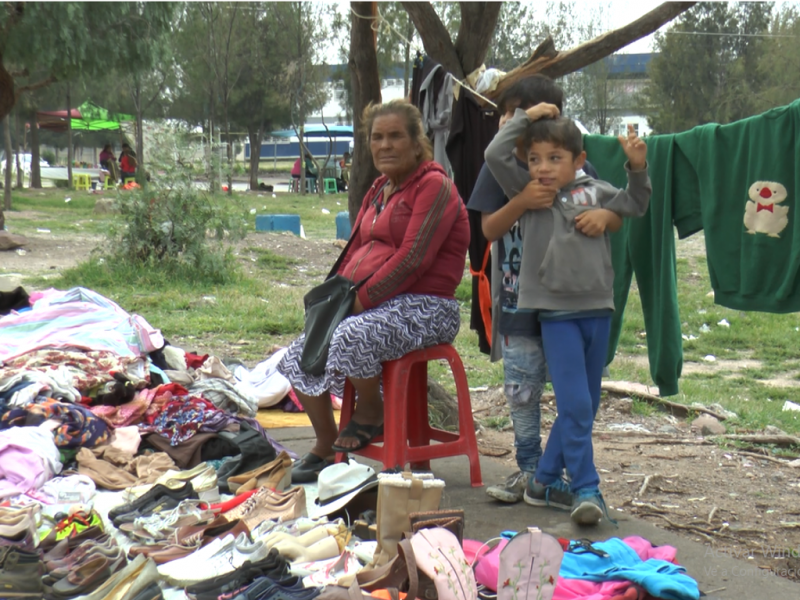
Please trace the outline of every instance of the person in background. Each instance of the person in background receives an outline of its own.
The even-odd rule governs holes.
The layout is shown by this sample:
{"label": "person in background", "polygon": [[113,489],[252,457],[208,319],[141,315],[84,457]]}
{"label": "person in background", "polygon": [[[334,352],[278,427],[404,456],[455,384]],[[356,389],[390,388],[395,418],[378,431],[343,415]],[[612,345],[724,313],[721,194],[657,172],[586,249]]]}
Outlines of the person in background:
{"label": "person in background", "polygon": [[103,148],[99,156],[99,163],[102,168],[108,171],[111,171],[111,167],[110,164],[116,160],[116,158],[113,152],[111,144],[106,144]]}
{"label": "person in background", "polygon": [[341,180],[344,185],[344,191],[349,187],[349,168],[350,170],[351,157],[350,153],[346,151],[343,156],[339,163],[341,171]]}
{"label": "person in background", "polygon": [[127,144],[123,144],[123,149],[120,158],[120,162],[121,178],[123,182],[127,178],[135,178],[136,174],[137,162],[131,148]]}

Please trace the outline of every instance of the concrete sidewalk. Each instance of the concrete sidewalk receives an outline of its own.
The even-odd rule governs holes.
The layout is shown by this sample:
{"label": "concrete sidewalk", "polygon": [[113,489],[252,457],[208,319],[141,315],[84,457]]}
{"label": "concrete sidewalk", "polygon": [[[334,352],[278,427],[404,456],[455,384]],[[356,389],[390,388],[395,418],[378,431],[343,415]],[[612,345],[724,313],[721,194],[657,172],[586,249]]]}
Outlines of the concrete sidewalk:
{"label": "concrete sidewalk", "polygon": [[[551,509],[532,507],[524,504],[506,505],[494,501],[485,494],[485,488],[471,488],[466,456],[432,461],[433,472],[447,482],[442,508],[463,508],[466,516],[465,537],[483,541],[496,537],[504,530],[521,530],[529,526],[537,526],[553,536],[573,539],[582,538],[601,540],[613,537],[641,536],[655,545],[670,545],[678,549],[678,560],[698,583],[702,592],[710,593],[708,597],[736,600],[752,600],[756,598],[800,598],[800,586],[757,567],[770,565],[772,560],[755,553],[752,559],[732,558],[737,549],[713,548],[690,540],[623,513],[612,511],[619,524],[618,529],[606,521],[594,529],[579,528],[570,521],[568,513]],[[310,450],[314,442],[313,430],[309,427],[272,429],[269,434],[300,455]],[[481,457],[483,483],[488,486],[502,481],[515,470],[490,458]],[[381,468],[370,461],[357,457],[359,461]]]}

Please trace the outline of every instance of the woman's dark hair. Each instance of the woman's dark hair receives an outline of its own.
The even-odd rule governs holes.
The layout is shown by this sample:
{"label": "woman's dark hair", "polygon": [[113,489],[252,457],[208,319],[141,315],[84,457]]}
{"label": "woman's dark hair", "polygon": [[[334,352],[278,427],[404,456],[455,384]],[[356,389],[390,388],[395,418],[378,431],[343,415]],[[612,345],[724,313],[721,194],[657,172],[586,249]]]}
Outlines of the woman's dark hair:
{"label": "woman's dark hair", "polygon": [[370,141],[372,128],[376,118],[389,115],[396,115],[405,119],[408,134],[413,142],[419,144],[422,149],[422,155],[417,157],[419,161],[426,160],[432,160],[433,156],[432,144],[425,134],[422,125],[422,119],[420,111],[413,105],[404,100],[399,99],[377,105],[370,103],[365,109],[362,117],[362,130],[366,140]]}
{"label": "woman's dark hair", "polygon": [[112,149],[112,148],[111,144],[105,144],[103,148],[103,151],[111,151]]}
{"label": "woman's dark hair", "polygon": [[535,74],[519,81],[514,84],[501,95],[497,105],[501,115],[517,108],[525,110],[540,103],[547,103],[555,105],[563,113],[564,92],[559,85],[545,75]]}
{"label": "woman's dark hair", "polygon": [[553,119],[540,119],[532,122],[528,125],[523,139],[525,154],[529,151],[533,143],[549,142],[557,147],[562,148],[570,152],[574,158],[581,154],[583,148],[581,132],[572,120],[564,117]]}

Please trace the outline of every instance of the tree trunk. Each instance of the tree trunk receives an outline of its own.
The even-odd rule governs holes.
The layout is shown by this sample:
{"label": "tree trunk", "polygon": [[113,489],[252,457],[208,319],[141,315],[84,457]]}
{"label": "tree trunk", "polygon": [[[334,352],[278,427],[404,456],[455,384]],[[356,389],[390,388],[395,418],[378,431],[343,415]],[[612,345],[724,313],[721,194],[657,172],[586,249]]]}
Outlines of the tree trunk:
{"label": "tree trunk", "polygon": [[67,86],[66,98],[67,106],[67,154],[68,185],[68,189],[73,187],[73,142],[71,120],[71,102],[70,87],[68,83]]}
{"label": "tree trunk", "polygon": [[[404,70],[404,98],[409,99],[410,87],[410,74],[411,70],[410,49],[410,43],[405,43]],[[409,14],[407,16],[406,39],[410,41],[414,33],[414,27]]]}
{"label": "tree trunk", "polygon": [[[3,211],[11,210],[12,204],[11,196],[12,174],[12,150],[10,126],[10,119],[7,114],[4,119],[4,140],[6,164],[5,167],[4,196]],[[0,230],[2,230],[4,225],[4,217],[0,212]]]}
{"label": "tree trunk", "polygon": [[143,112],[140,82],[137,77],[134,89],[134,103],[136,112],[135,135],[136,169],[136,175],[137,183],[144,186],[145,180],[145,175],[143,151]]}
{"label": "tree trunk", "polygon": [[260,152],[264,127],[260,124],[258,128],[248,127],[248,136],[251,150],[250,161],[250,189],[254,191],[258,189],[258,175],[260,160]]}
{"label": "tree trunk", "polygon": [[[370,20],[351,15],[351,36],[349,65],[353,98],[354,150],[352,160],[348,198],[348,208],[352,226],[361,207],[362,201],[374,180],[378,177],[379,173],[374,165],[368,141],[361,130],[363,111],[370,102],[378,103],[382,101],[375,40]],[[377,17],[377,4],[373,2],[351,2],[351,7],[355,14],[366,17]]]}
{"label": "tree trunk", "polygon": [[304,126],[305,112],[303,103],[301,98],[299,110],[299,118],[300,122],[298,139],[299,141],[300,159],[299,182],[299,191],[302,196],[306,195],[306,154],[307,152],[304,141]]}
{"label": "tree trunk", "polygon": [[36,107],[34,107],[31,120],[31,172],[30,187],[34,189],[42,189],[40,166],[40,148],[37,111]]}
{"label": "tree trunk", "polygon": [[228,115],[228,102],[226,97],[223,101],[223,109],[225,122],[226,142],[226,150],[228,165],[227,181],[228,185],[228,195],[232,195],[233,187],[233,151],[230,133],[230,123]]}
{"label": "tree trunk", "polygon": [[15,148],[16,152],[15,156],[16,172],[16,188],[19,190],[23,189],[24,181],[24,176],[20,154],[24,148],[20,144],[21,137],[19,123],[20,117],[18,109],[14,114],[14,118]]}
{"label": "tree trunk", "polygon": [[9,114],[13,108],[16,100],[14,81],[12,77],[3,65],[3,54],[0,50],[0,119],[4,119]]}

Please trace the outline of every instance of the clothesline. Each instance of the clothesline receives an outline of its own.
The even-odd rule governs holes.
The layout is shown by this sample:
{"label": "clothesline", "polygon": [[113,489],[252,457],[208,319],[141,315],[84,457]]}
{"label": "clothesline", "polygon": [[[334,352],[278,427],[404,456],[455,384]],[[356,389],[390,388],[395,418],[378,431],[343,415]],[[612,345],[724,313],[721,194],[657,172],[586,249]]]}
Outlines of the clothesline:
{"label": "clothesline", "polygon": [[[372,21],[371,29],[376,32],[380,32],[381,22],[387,31],[393,33],[410,47],[413,46],[415,50],[421,53],[424,50],[407,38],[400,32],[381,14],[380,9],[377,10],[377,16],[368,16],[360,15],[354,11],[351,6],[351,13],[355,16],[359,18]],[[493,107],[497,109],[497,104],[488,98],[479,93],[468,85],[465,81],[459,79],[449,72],[445,74],[456,83],[484,101]]]}

